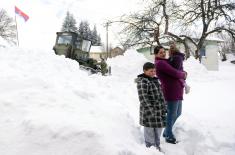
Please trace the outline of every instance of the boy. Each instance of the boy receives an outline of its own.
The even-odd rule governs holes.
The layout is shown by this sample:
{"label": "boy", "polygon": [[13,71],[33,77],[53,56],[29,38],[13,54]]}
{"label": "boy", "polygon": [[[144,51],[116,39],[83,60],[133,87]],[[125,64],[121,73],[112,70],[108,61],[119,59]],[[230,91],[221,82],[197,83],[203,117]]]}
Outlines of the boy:
{"label": "boy", "polygon": [[148,62],[143,65],[143,74],[138,75],[137,80],[136,78],[138,94],[140,103],[140,125],[144,126],[144,136],[146,147],[150,147],[153,146],[157,148],[160,152],[160,137],[162,130],[163,127],[165,127],[166,121],[166,107],[165,102],[161,88],[157,78],[156,79],[156,74],[155,65],[152,63]]}

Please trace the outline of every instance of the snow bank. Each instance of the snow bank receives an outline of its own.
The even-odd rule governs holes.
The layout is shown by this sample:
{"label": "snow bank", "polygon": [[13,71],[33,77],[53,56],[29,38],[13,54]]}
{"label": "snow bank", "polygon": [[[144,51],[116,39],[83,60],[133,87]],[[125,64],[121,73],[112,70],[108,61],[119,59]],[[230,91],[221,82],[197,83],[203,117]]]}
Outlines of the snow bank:
{"label": "snow bank", "polygon": [[175,129],[178,133],[179,137],[183,142],[182,144],[185,149],[188,150],[188,154],[195,154],[202,155],[200,154],[225,155],[233,155],[235,152],[235,125],[232,120],[235,116],[235,104],[234,106],[235,100],[233,96],[235,85],[234,78],[235,80],[235,66],[230,63],[229,61],[223,62],[220,61],[219,71],[208,71],[200,64],[194,59],[190,57],[189,61],[185,62],[185,68],[189,73],[187,82],[191,87],[191,93],[185,96],[183,111],[183,115],[179,121]]}
{"label": "snow bank", "polygon": [[[138,124],[136,123],[138,118],[138,101],[136,97],[136,89],[133,81],[134,77],[128,77],[128,73],[134,68],[138,69],[142,65],[137,63],[129,64],[127,61],[130,57],[118,57],[122,64],[114,65],[117,60],[113,60],[113,76],[103,77],[99,75],[88,76],[87,72],[79,70],[78,64],[74,61],[66,59],[62,56],[56,56],[52,51],[24,50],[15,48],[7,49],[0,48],[0,68],[1,72],[0,79],[0,121],[1,125],[0,132],[0,154],[9,155],[49,155],[54,154],[59,155],[72,154],[91,155],[102,155],[107,154],[112,155],[121,155],[134,154],[138,155],[149,154],[156,152],[153,148],[149,150],[145,149]],[[141,56],[132,53],[136,51],[130,51],[126,54],[132,56],[134,60],[138,62],[146,60]],[[125,62],[127,68],[121,72],[121,65],[125,66]],[[130,71],[128,66],[132,66]]]}
{"label": "snow bank", "polygon": [[[114,155],[153,155],[162,154],[153,148],[149,149],[145,148],[143,140],[143,132],[138,123],[139,105],[136,88],[134,81],[136,75],[142,72],[142,65],[147,61],[144,56],[138,53],[134,50],[127,51],[123,56],[119,56],[108,61],[112,68],[112,76],[88,75],[88,73],[79,69],[77,62],[55,55],[53,51],[33,50],[28,50],[16,48],[0,48],[0,124],[0,155],[7,155]],[[235,74],[233,65],[223,63],[219,72],[209,72],[194,60],[192,59],[186,62],[185,67],[189,74],[188,84],[192,87],[191,93],[185,96],[183,114],[177,123],[174,129],[177,137],[181,142],[176,145],[166,144],[162,138],[162,149],[169,155],[201,155],[226,154],[230,155],[234,154],[235,148],[235,128],[233,122],[235,106],[234,105],[235,101],[232,96]]]}

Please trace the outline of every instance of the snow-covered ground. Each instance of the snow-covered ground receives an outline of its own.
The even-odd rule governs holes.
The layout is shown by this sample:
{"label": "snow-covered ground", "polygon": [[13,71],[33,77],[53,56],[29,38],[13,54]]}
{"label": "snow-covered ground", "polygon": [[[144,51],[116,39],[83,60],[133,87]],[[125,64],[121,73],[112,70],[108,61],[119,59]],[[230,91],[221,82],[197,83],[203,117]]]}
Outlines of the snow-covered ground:
{"label": "snow-covered ground", "polygon": [[[139,103],[136,88],[134,81],[136,75],[142,72],[142,64],[147,61],[143,55],[139,54],[134,50],[127,51],[124,56],[120,56],[110,60],[108,62],[112,67],[112,76],[88,75],[87,72],[80,70],[76,62],[63,57],[54,55],[53,51],[35,50],[28,50],[16,48],[0,48],[0,151],[0,155],[153,155],[162,154],[153,148],[149,149],[144,147],[142,128],[138,125]],[[235,126],[234,122],[235,114],[235,100],[234,96],[235,80],[235,65],[228,62],[224,62],[220,64],[220,71],[216,72],[209,72],[192,58],[185,63],[185,67],[189,74],[188,84],[191,86],[191,93],[185,96],[183,107],[183,114],[177,123],[174,129],[177,137],[181,142],[176,145],[166,144],[162,138],[162,147],[167,155],[235,155]]]}

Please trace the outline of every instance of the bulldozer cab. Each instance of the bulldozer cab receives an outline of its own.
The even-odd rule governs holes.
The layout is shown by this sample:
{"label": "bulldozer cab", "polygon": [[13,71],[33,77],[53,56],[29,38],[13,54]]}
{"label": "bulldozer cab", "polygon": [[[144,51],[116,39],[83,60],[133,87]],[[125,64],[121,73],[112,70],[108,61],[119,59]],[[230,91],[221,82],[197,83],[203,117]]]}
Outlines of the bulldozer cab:
{"label": "bulldozer cab", "polygon": [[75,60],[79,63],[80,67],[91,72],[92,73],[96,73],[101,72],[103,76],[104,75],[107,73],[107,66],[101,65],[105,63],[106,62],[98,63],[96,59],[90,58],[89,52],[90,54],[91,42],[92,41],[83,39],[76,33],[72,32],[56,32],[57,35],[55,44],[53,48],[55,54],[60,55],[65,55],[66,58],[69,58]]}
{"label": "bulldozer cab", "polygon": [[91,45],[91,41],[80,38],[77,33],[71,32],[56,32],[57,36],[55,45],[53,48],[56,54],[59,55],[65,55],[65,57],[69,58],[74,59],[80,62],[85,61],[89,58],[89,53]]}

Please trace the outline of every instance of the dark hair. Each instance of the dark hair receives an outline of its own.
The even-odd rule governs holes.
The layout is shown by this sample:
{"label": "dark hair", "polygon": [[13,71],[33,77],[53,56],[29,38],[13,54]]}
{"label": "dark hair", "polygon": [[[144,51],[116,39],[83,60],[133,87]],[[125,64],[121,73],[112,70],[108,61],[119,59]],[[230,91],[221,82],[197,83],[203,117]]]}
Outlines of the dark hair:
{"label": "dark hair", "polygon": [[158,54],[158,53],[160,50],[161,48],[162,50],[163,46],[156,46],[154,49],[154,54]]}
{"label": "dark hair", "polygon": [[150,69],[154,69],[155,67],[155,65],[154,64],[150,62],[146,62],[143,66],[143,70],[145,71]]}

